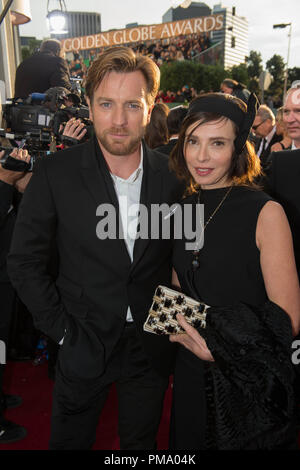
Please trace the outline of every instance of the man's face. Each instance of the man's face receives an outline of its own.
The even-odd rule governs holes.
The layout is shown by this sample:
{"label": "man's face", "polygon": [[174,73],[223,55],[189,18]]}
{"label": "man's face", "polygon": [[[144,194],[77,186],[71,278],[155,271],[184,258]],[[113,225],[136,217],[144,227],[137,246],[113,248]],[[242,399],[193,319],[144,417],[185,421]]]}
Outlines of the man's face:
{"label": "man's face", "polygon": [[272,120],[270,119],[263,120],[259,115],[257,115],[253,123],[252,129],[254,132],[256,136],[263,138],[265,137],[272,131],[273,127]]}
{"label": "man's face", "polygon": [[90,117],[93,122],[95,131],[100,147],[105,151],[112,155],[125,156],[131,155],[138,149],[146,127],[149,121],[152,107],[148,105],[146,98],[147,96],[147,86],[146,81],[142,73],[138,71],[127,73],[118,73],[112,70],[104,78],[95,90],[92,103],[88,101],[90,112]]}
{"label": "man's face", "polygon": [[221,84],[220,88],[221,92],[228,94],[232,94],[233,90],[233,89],[229,87],[224,84]]}
{"label": "man's face", "polygon": [[286,129],[290,138],[295,141],[298,147],[300,147],[300,89],[295,89],[290,92],[287,96],[283,109],[283,119],[286,125]]}

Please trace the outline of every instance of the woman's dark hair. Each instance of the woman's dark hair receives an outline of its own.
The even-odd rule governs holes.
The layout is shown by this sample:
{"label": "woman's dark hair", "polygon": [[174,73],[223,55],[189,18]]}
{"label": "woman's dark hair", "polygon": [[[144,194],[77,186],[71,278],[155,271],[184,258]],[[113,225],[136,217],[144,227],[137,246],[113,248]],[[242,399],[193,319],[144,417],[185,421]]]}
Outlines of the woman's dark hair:
{"label": "woman's dark hair", "polygon": [[160,146],[167,144],[169,137],[167,123],[167,117],[169,113],[169,109],[167,105],[163,103],[157,103],[153,108],[151,115],[150,121],[146,128],[145,137],[145,141],[148,146],[153,149]]}
{"label": "woman's dark hair", "polygon": [[[220,121],[230,119],[223,115],[215,112],[202,112],[189,113],[184,120],[180,131],[178,141],[170,155],[170,167],[176,174],[178,178],[186,182],[188,194],[198,190],[198,186],[191,175],[187,167],[184,155],[187,131],[193,124],[197,124],[190,133],[189,136],[194,132],[196,128],[204,124],[215,121]],[[250,186],[257,189],[259,188],[255,181],[257,177],[261,175],[261,168],[260,161],[255,152],[253,145],[248,140],[245,146],[241,153],[237,154],[235,150],[233,151],[231,164],[228,175],[234,185],[243,185]],[[224,96],[224,102],[229,99],[235,103],[245,112],[247,107],[243,101],[230,95]],[[232,121],[237,137],[239,131],[238,126]],[[212,93],[206,95],[214,95]],[[201,94],[201,97],[206,96]]]}

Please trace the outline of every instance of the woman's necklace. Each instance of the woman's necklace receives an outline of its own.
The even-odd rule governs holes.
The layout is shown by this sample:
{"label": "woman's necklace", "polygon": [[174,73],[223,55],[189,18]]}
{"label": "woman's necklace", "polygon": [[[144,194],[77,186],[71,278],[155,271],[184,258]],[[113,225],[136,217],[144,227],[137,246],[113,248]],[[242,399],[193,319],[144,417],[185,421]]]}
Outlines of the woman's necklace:
{"label": "woman's necklace", "polygon": [[[199,268],[200,264],[199,259],[200,248],[204,234],[204,232],[206,228],[215,215],[222,205],[231,191],[233,186],[230,186],[229,188],[218,205],[209,217],[207,221],[204,226],[202,226],[201,236],[199,241],[197,243],[196,248],[193,252],[193,256],[192,265],[193,271],[195,271]],[[197,204],[200,205],[201,190],[200,188],[198,195],[198,199]]]}

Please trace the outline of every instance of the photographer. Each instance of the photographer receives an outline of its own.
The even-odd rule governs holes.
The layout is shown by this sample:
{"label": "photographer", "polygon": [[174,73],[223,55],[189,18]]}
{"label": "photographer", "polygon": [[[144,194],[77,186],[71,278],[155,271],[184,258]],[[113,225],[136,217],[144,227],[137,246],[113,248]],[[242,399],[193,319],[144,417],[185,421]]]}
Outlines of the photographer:
{"label": "photographer", "polygon": [[246,86],[241,83],[240,83],[235,80],[228,78],[221,83],[220,90],[221,92],[229,94],[235,96],[243,101],[247,104],[250,95],[250,91],[246,88]]}
{"label": "photographer", "polygon": [[[31,173],[24,173],[17,171],[12,171],[5,169],[0,165],[0,291],[1,305],[0,328],[0,340],[4,342],[7,353],[7,348],[10,326],[15,305],[16,295],[7,275],[6,258],[9,249],[15,222],[15,198],[20,192],[23,193],[31,177]],[[4,418],[4,411],[8,408],[12,408],[20,405],[22,401],[20,397],[15,395],[6,395],[3,391],[3,384],[4,364],[0,364],[0,443],[6,444],[17,441],[25,437],[27,433],[25,428]],[[28,163],[30,158],[28,154],[27,150],[18,149],[14,149],[9,156]],[[5,152],[0,152],[0,160],[3,156]]]}
{"label": "photographer", "polygon": [[52,121],[50,122],[50,126],[54,134],[62,142],[61,149],[66,148],[85,140],[91,136],[92,128],[92,124],[89,118],[89,112],[87,107],[82,104],[80,96],[74,92],[72,93],[65,89],[60,87],[55,87],[46,91],[44,105],[46,105],[54,114]]}
{"label": "photographer", "polygon": [[37,92],[43,93],[51,87],[63,87],[70,90],[71,88],[69,69],[66,61],[61,56],[61,45],[59,41],[55,39],[48,39],[42,42],[39,52],[37,52],[30,57],[24,60],[18,67],[16,72],[15,89],[15,98],[25,98],[32,93]]}

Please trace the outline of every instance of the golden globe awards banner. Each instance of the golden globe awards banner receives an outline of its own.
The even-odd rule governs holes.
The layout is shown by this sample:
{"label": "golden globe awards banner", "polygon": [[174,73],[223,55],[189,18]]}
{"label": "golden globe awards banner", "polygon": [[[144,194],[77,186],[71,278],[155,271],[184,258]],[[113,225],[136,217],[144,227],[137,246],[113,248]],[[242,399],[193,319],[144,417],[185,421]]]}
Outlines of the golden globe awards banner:
{"label": "golden globe awards banner", "polygon": [[140,26],[128,29],[114,30],[93,35],[71,38],[62,40],[62,46],[65,52],[100,48],[117,45],[128,44],[138,42],[161,40],[182,35],[199,34],[223,29],[224,23],[224,19],[223,15],[212,15],[210,16],[202,17],[183,20],[153,25]]}

